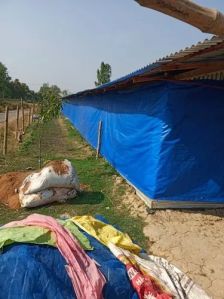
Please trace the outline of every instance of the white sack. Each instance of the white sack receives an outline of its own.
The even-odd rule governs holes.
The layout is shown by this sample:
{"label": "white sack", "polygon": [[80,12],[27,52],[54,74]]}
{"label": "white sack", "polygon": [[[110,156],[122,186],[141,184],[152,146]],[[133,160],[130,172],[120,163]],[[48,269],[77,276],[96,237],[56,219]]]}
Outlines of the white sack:
{"label": "white sack", "polygon": [[136,256],[136,260],[139,265],[144,269],[149,271],[153,276],[157,277],[175,294],[175,298],[180,299],[212,299],[196,284],[195,284],[193,280],[183,273],[183,272],[163,258],[144,254],[140,254],[144,259]]}
{"label": "white sack", "polygon": [[119,247],[109,242],[108,246],[112,253],[117,257],[120,255],[123,255],[136,263],[143,272],[150,274],[148,275],[156,280],[154,281],[159,281],[160,285],[163,285],[165,290],[169,290],[175,299],[211,299],[207,294],[186,275],[181,271],[166,260],[162,258],[150,255],[144,253],[140,253],[140,256],[135,255],[130,252]]}
{"label": "white sack", "polygon": [[25,195],[34,193],[51,188],[74,188],[79,191],[80,189],[78,178],[75,170],[70,161],[65,160],[63,161],[53,161],[48,164],[40,171],[29,175],[23,182],[22,186],[20,188],[20,192],[24,193]]}
{"label": "white sack", "polygon": [[74,189],[58,188],[51,188],[53,189],[48,189],[35,193],[26,195],[22,193],[20,195],[20,201],[21,207],[30,208],[48,204],[54,202],[65,202],[66,200],[74,198],[78,192]]}
{"label": "white sack", "polygon": [[67,200],[75,197],[80,188],[78,177],[75,170],[70,161],[66,160],[62,161],[53,161],[47,164],[41,171],[31,174],[25,178],[19,190],[19,198],[21,207],[30,208],[48,204],[56,201],[59,202],[63,202]]}

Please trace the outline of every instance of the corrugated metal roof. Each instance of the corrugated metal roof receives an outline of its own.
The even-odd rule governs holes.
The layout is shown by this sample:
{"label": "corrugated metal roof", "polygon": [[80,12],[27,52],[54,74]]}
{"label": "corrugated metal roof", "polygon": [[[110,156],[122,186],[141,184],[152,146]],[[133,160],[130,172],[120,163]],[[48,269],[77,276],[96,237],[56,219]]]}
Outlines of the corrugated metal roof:
{"label": "corrugated metal roof", "polygon": [[[100,86],[96,88],[83,91],[79,92],[75,94],[76,96],[80,96],[86,94],[90,94],[94,93],[105,92],[114,88],[125,88],[124,84],[133,84],[134,80],[140,79],[145,76],[148,76],[149,80],[153,79],[158,80],[158,77],[154,77],[159,74],[161,75],[161,80],[165,78],[161,74],[162,73],[168,75],[164,72],[175,71],[177,72],[186,71],[195,63],[205,63],[220,60],[224,61],[224,37],[217,37],[215,36],[210,39],[207,39],[203,41],[179,51],[180,52],[173,53],[156,61],[156,62],[148,65],[144,67],[118,79]],[[180,67],[176,69],[171,67],[176,65],[178,62]],[[70,98],[75,95],[69,95],[69,96],[64,98]],[[181,65],[185,65],[185,68],[181,69]],[[189,79],[193,79],[193,77],[200,77],[198,76],[193,76]],[[211,72],[209,72],[214,74],[214,70]],[[220,72],[220,68],[218,71]],[[187,70],[186,65],[188,68]],[[170,69],[166,68],[169,67]],[[200,66],[197,67],[200,68]]]}
{"label": "corrugated metal roof", "polygon": [[206,39],[202,42],[198,42],[196,45],[192,45],[189,49],[189,47],[186,47],[185,49],[178,51],[180,52],[173,53],[165,57],[158,60],[159,62],[170,61],[168,62],[173,61],[182,58],[186,57],[191,54],[195,54],[203,50],[208,49],[212,47],[216,46],[224,42],[224,38],[222,37],[218,37],[214,36],[210,39]]}

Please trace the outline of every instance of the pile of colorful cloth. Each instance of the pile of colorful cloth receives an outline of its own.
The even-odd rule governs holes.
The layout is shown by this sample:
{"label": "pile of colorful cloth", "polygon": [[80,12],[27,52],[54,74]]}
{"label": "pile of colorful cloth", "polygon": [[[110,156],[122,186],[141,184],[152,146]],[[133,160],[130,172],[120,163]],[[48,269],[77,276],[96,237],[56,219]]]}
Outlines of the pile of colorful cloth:
{"label": "pile of colorful cloth", "polygon": [[194,284],[192,280],[175,267],[162,258],[147,255],[138,245],[133,242],[129,236],[111,225],[101,216],[95,218],[90,216],[78,216],[64,220],[58,220],[48,216],[33,214],[23,220],[12,222],[0,228],[0,283],[1,287],[0,298],[15,299],[19,298],[28,299],[50,298],[59,299],[102,299],[123,299],[155,299],[168,299],[175,298],[204,299],[209,298],[200,287]]}

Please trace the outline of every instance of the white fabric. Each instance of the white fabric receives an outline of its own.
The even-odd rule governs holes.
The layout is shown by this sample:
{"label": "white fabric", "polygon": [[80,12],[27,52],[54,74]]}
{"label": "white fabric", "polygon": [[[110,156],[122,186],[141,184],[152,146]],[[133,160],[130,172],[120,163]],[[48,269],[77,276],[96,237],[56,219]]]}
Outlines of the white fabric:
{"label": "white fabric", "polygon": [[48,165],[45,166],[41,171],[33,173],[26,177],[19,189],[19,198],[21,207],[25,207],[30,208],[51,203],[56,201],[58,202],[62,202],[75,197],[77,193],[80,189],[78,177],[75,170],[70,161],[66,160],[62,161],[53,161]]}
{"label": "white fabric", "polygon": [[21,207],[31,208],[39,206],[48,204],[54,202],[65,202],[66,200],[74,198],[78,192],[74,189],[58,188],[52,188],[35,193],[26,195],[25,194],[21,195],[20,201]]}
{"label": "white fabric", "polygon": [[[75,170],[70,161],[66,160],[65,160],[61,162],[66,169],[67,167],[67,172],[65,173],[60,174],[56,172],[55,171],[53,166],[52,165],[44,167],[41,171],[30,174],[24,181],[20,189],[21,191],[25,186],[24,194],[30,194],[34,193],[54,187],[55,188],[74,188],[79,191],[79,183],[77,175]],[[50,163],[54,165],[54,160]],[[55,161],[56,164],[58,162],[56,161]]]}

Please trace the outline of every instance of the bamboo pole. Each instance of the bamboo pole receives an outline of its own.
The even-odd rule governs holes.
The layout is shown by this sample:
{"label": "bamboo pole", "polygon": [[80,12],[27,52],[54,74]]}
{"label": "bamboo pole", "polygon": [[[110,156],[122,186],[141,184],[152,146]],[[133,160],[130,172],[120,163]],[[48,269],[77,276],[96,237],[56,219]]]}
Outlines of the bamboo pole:
{"label": "bamboo pole", "polygon": [[16,116],[16,128],[15,137],[17,140],[19,129],[19,105],[17,105]]}
{"label": "bamboo pole", "polygon": [[100,121],[98,127],[98,133],[97,148],[96,159],[98,159],[100,154],[101,141],[102,133],[102,121]]}
{"label": "bamboo pole", "polygon": [[22,118],[22,134],[26,133],[25,132],[24,127],[24,112],[23,99],[21,99],[21,104]]}
{"label": "bamboo pole", "polygon": [[31,122],[31,107],[29,107],[28,121],[28,125],[30,126]]}
{"label": "bamboo pole", "polygon": [[31,108],[31,124],[33,122],[34,108],[34,103]]}
{"label": "bamboo pole", "polygon": [[35,103],[33,103],[33,114],[35,114]]}
{"label": "bamboo pole", "polygon": [[223,36],[224,32],[224,17],[223,13],[216,10],[201,6],[195,3],[191,0],[135,0],[141,5],[158,11],[173,17],[191,25],[199,29],[203,32],[221,36]]}
{"label": "bamboo pole", "polygon": [[5,115],[5,121],[4,132],[4,136],[3,151],[3,152],[4,157],[7,153],[7,149],[8,135],[8,117],[9,113],[8,106],[6,106]]}
{"label": "bamboo pole", "polygon": [[42,167],[42,125],[39,119],[38,118],[38,122],[39,136],[39,169],[43,168]]}

